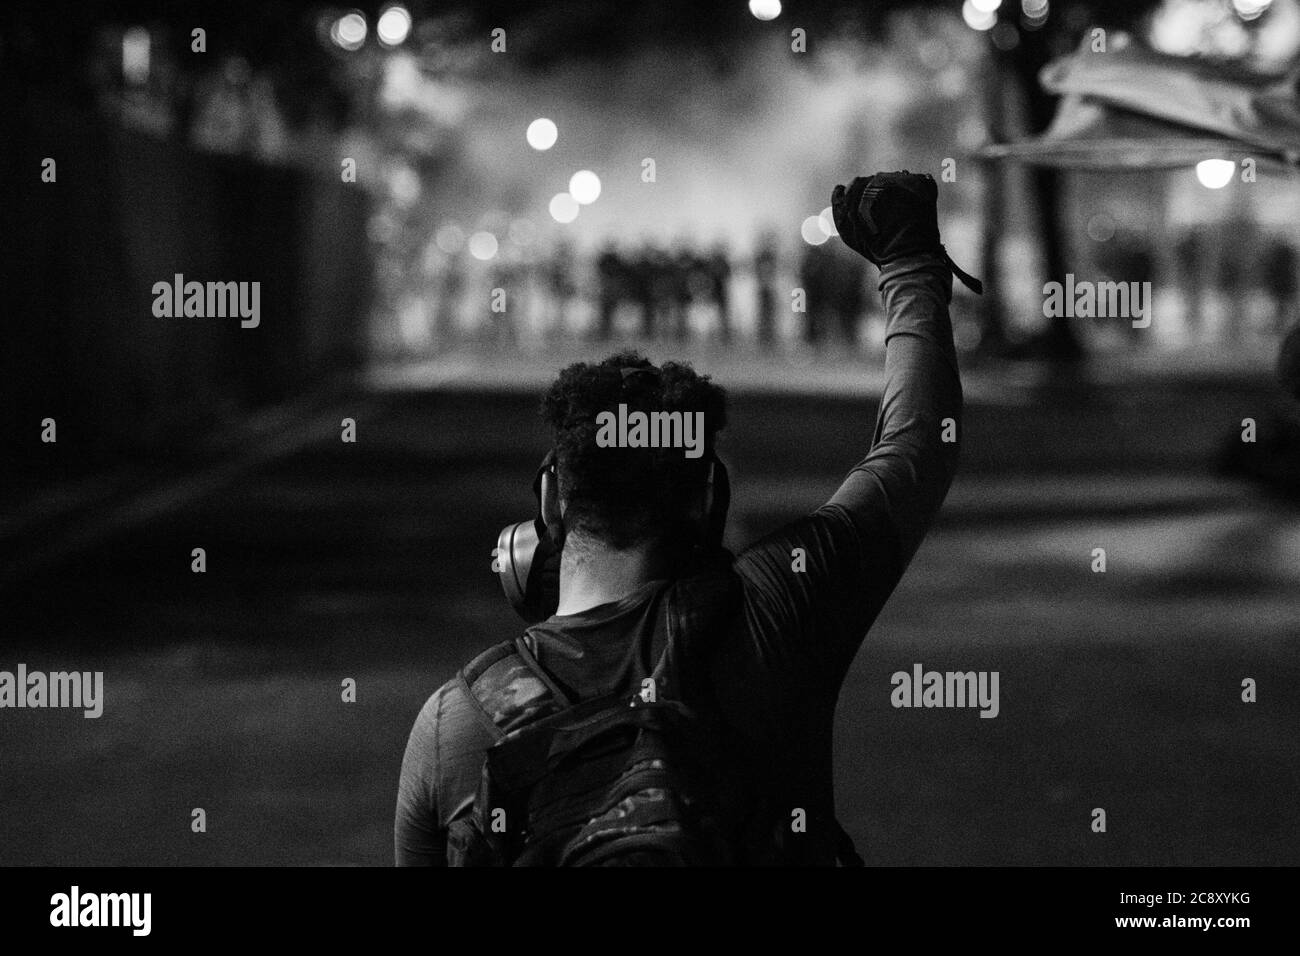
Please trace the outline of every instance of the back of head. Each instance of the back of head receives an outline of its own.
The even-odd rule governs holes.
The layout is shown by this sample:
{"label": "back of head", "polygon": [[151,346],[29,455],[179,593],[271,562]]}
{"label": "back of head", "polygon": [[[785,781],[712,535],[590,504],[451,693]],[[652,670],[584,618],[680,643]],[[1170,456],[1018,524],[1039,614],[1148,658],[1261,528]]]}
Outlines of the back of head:
{"label": "back of head", "polygon": [[[566,541],[574,535],[621,551],[657,540],[675,547],[685,543],[692,533],[692,506],[707,481],[709,459],[717,433],[726,425],[725,391],[686,364],[666,363],[660,369],[634,351],[612,355],[599,363],[576,363],[564,369],[543,398],[542,415],[551,429],[556,456],[559,493],[564,505]],[[619,416],[621,404],[628,413],[680,413],[683,420],[699,421],[696,412],[703,415],[703,455],[688,458],[683,447],[629,447],[620,444],[602,445],[597,442],[602,412]]]}

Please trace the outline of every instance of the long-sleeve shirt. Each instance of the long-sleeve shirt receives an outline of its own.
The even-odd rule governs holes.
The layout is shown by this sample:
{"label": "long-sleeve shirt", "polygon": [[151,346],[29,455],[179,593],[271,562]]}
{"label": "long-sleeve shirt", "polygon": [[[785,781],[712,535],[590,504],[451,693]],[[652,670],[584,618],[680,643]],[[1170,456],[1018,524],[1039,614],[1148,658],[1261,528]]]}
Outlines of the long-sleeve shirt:
{"label": "long-sleeve shirt", "polygon": [[[940,257],[918,256],[892,262],[882,270],[880,287],[886,309],[886,383],[869,449],[824,505],[747,546],[733,562],[741,596],[737,608],[709,654],[708,679],[724,721],[740,735],[743,758],[760,778],[772,781],[777,801],[806,815],[808,839],[789,839],[783,851],[786,862],[828,863],[834,861],[833,720],[841,683],[866,634],[908,566],[945,497],[958,465],[962,394],[949,313],[952,276]],[[471,812],[486,749],[494,740],[459,685],[449,682],[432,695],[415,721],[402,766],[395,825],[397,865],[444,865],[449,824]],[[635,692],[653,664],[647,642],[661,605],[675,584],[650,580],[622,599],[573,615],[555,616],[528,629],[525,639],[540,665],[575,700],[612,692]]]}

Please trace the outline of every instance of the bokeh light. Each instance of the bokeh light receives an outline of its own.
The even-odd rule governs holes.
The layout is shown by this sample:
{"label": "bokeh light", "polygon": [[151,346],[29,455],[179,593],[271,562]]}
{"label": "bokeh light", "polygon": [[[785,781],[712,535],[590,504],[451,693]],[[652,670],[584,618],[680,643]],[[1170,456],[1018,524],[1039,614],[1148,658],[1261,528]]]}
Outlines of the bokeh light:
{"label": "bokeh light", "polygon": [[465,245],[465,235],[463,230],[457,223],[448,223],[439,228],[435,236],[435,243],[439,250],[449,255],[457,254]]}
{"label": "bokeh light", "polygon": [[1024,29],[1032,31],[1042,28],[1046,23],[1050,8],[1049,0],[1022,0],[1021,8],[1023,14],[1021,22]]}
{"label": "bokeh light", "polygon": [[749,10],[758,20],[769,21],[778,17],[782,11],[782,5],[780,0],[749,0]]}
{"label": "bokeh light", "polygon": [[1245,21],[1252,21],[1260,17],[1271,5],[1272,0],[1232,0],[1232,6],[1239,17]]}
{"label": "bokeh light", "polygon": [[967,25],[973,29],[981,31],[990,30],[997,22],[997,15],[995,11],[982,11],[976,8],[973,0],[965,0],[962,9],[963,18]]}
{"label": "bokeh light", "polygon": [[331,40],[341,48],[351,51],[358,49],[363,45],[367,34],[367,24],[364,15],[357,11],[353,11],[342,16],[333,23],[330,33]]}
{"label": "bokeh light", "polygon": [[1196,167],[1197,180],[1204,186],[1211,189],[1220,189],[1226,186],[1231,180],[1235,172],[1235,165],[1232,161],[1224,159],[1207,159],[1198,163]]}
{"label": "bokeh light", "polygon": [[550,202],[549,207],[550,214],[554,220],[560,223],[570,223],[577,218],[580,207],[578,203],[571,194],[566,192],[555,195]]}
{"label": "bokeh light", "polygon": [[1086,229],[1089,238],[1097,242],[1105,242],[1110,240],[1114,235],[1116,229],[1115,220],[1107,213],[1098,213],[1090,218],[1087,224]]}
{"label": "bokeh light", "polygon": [[1019,43],[1019,32],[1013,23],[1003,22],[998,22],[991,32],[990,37],[994,46],[999,50],[1006,52],[1015,48]]}
{"label": "bokeh light", "polygon": [[554,122],[546,118],[538,118],[529,124],[526,133],[527,142],[534,150],[543,151],[550,149],[558,139],[558,129]]}
{"label": "bokeh light", "polygon": [[376,34],[380,42],[385,46],[394,47],[403,43],[409,34],[412,22],[410,12],[398,4],[387,8],[380,15],[376,25]]}
{"label": "bokeh light", "polygon": [[406,207],[413,205],[419,198],[421,194],[421,182],[417,173],[410,167],[403,164],[393,169],[390,175],[389,184],[390,195],[399,206]]}
{"label": "bokeh light", "polygon": [[601,181],[595,173],[589,170],[580,170],[571,177],[569,184],[569,193],[578,204],[588,205],[596,201],[601,192]]}
{"label": "bokeh light", "polygon": [[469,252],[473,257],[482,261],[491,260],[498,252],[498,241],[493,233],[486,231],[481,231],[473,234],[470,238],[468,244]]}
{"label": "bokeh light", "polygon": [[137,26],[129,28],[123,33],[122,50],[122,67],[125,80],[130,84],[141,85],[147,82],[150,69],[150,34],[146,28]]}
{"label": "bokeh light", "polygon": [[838,235],[834,222],[832,207],[829,206],[824,208],[818,216],[819,224],[824,233],[829,237]]}
{"label": "bokeh light", "polygon": [[801,235],[805,242],[811,245],[820,245],[826,242],[829,237],[822,225],[820,216],[815,215],[804,218],[801,228]]}

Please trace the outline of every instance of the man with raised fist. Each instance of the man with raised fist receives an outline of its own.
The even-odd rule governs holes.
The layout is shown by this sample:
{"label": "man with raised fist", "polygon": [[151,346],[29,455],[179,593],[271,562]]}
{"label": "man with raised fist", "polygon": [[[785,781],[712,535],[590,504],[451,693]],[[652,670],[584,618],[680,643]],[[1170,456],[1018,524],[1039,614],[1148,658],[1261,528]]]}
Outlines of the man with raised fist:
{"label": "man with raised fist", "polygon": [[[939,240],[934,179],[901,171],[857,179],[833,191],[834,218],[844,243],[878,267],[886,312],[886,382],[874,430],[858,435],[863,455],[823,505],[732,555],[720,546],[729,492],[713,441],[726,420],[723,391],[684,364],[654,365],[631,352],[565,368],[546,395],[543,410],[555,443],[537,476],[538,517],[506,529],[495,566],[516,609],[531,623],[522,637],[484,651],[431,697],[414,724],[403,763],[394,834],[399,865],[628,865],[661,864],[830,865],[862,862],[835,816],[832,758],[833,719],[840,687],[859,646],[920,545],[955,476],[961,432],[962,392],[948,309],[953,272],[974,283],[952,264]],[[625,406],[628,415],[703,417],[703,453],[693,458],[669,442],[597,442],[599,416]]]}

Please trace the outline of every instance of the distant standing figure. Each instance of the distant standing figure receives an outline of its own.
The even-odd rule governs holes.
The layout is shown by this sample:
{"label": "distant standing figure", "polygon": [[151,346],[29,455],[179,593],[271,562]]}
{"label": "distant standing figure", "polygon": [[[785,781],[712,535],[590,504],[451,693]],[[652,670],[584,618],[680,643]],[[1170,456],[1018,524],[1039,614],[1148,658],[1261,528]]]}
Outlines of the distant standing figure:
{"label": "distant standing figure", "polygon": [[1175,256],[1178,266],[1180,282],[1186,294],[1187,306],[1185,320],[1189,339],[1197,336],[1204,324],[1204,312],[1205,290],[1203,245],[1199,234],[1194,229],[1188,231],[1177,240],[1175,247]]}
{"label": "distant standing figure", "polygon": [[1255,223],[1239,214],[1222,224],[1217,275],[1217,284],[1222,293],[1226,308],[1223,326],[1223,340],[1234,344],[1240,340],[1247,316],[1247,309],[1250,273],[1257,262],[1259,231]]}
{"label": "distant standing figure", "polygon": [[655,312],[656,308],[654,274],[656,267],[651,248],[644,244],[628,264],[629,284],[632,297],[637,303],[641,312],[641,335],[648,340],[653,338],[655,329]]}
{"label": "distant standing figure", "polygon": [[712,298],[717,308],[719,338],[724,345],[730,341],[730,321],[729,290],[731,275],[731,268],[726,244],[720,242],[714,246],[710,253],[704,261],[704,267],[709,280]]}
{"label": "distant standing figure", "polygon": [[829,326],[835,297],[834,290],[833,260],[829,251],[819,245],[807,245],[804,250],[799,269],[799,281],[806,297],[803,333],[804,342],[815,347],[824,336]]}
{"label": "distant standing figure", "polygon": [[603,246],[597,258],[597,270],[599,289],[599,310],[596,337],[599,341],[608,341],[612,334],[614,315],[618,305],[626,291],[626,277],[627,267],[611,241]]}
{"label": "distant standing figure", "polygon": [[550,314],[548,318],[548,331],[563,335],[566,315],[569,303],[576,291],[576,285],[574,277],[574,262],[571,246],[566,242],[562,241],[557,244],[545,269],[545,276],[550,303]]}
{"label": "distant standing figure", "polygon": [[757,286],[757,335],[759,344],[765,348],[770,348],[775,340],[776,310],[776,295],[775,284],[777,268],[777,248],[775,236],[766,233],[760,241],[754,257],[754,269]]}
{"label": "distant standing figure", "polygon": [[1298,276],[1297,254],[1294,248],[1284,240],[1278,239],[1270,243],[1265,253],[1263,265],[1264,283],[1274,307],[1274,329],[1279,332],[1286,328],[1296,311]]}
{"label": "distant standing figure", "polygon": [[852,260],[836,247],[832,247],[834,286],[834,299],[833,306],[847,351],[851,354],[857,353],[859,343],[859,322],[866,306],[866,294],[861,271]]}
{"label": "distant standing figure", "polygon": [[462,250],[446,255],[439,270],[441,274],[436,293],[433,314],[433,337],[438,347],[445,347],[451,344],[456,337],[458,320],[458,311],[461,306],[465,283],[465,260]]}
{"label": "distant standing figure", "polygon": [[[663,321],[672,324],[677,300],[677,287],[675,261],[665,249],[653,245],[649,251],[647,259],[647,270],[651,310],[653,324],[657,326]],[[647,337],[651,334],[648,330]]]}
{"label": "distant standing figure", "polygon": [[688,245],[683,244],[674,252],[669,264],[672,322],[677,343],[686,342],[688,332],[690,307],[693,301],[693,293],[691,281],[697,267],[698,257]]}

